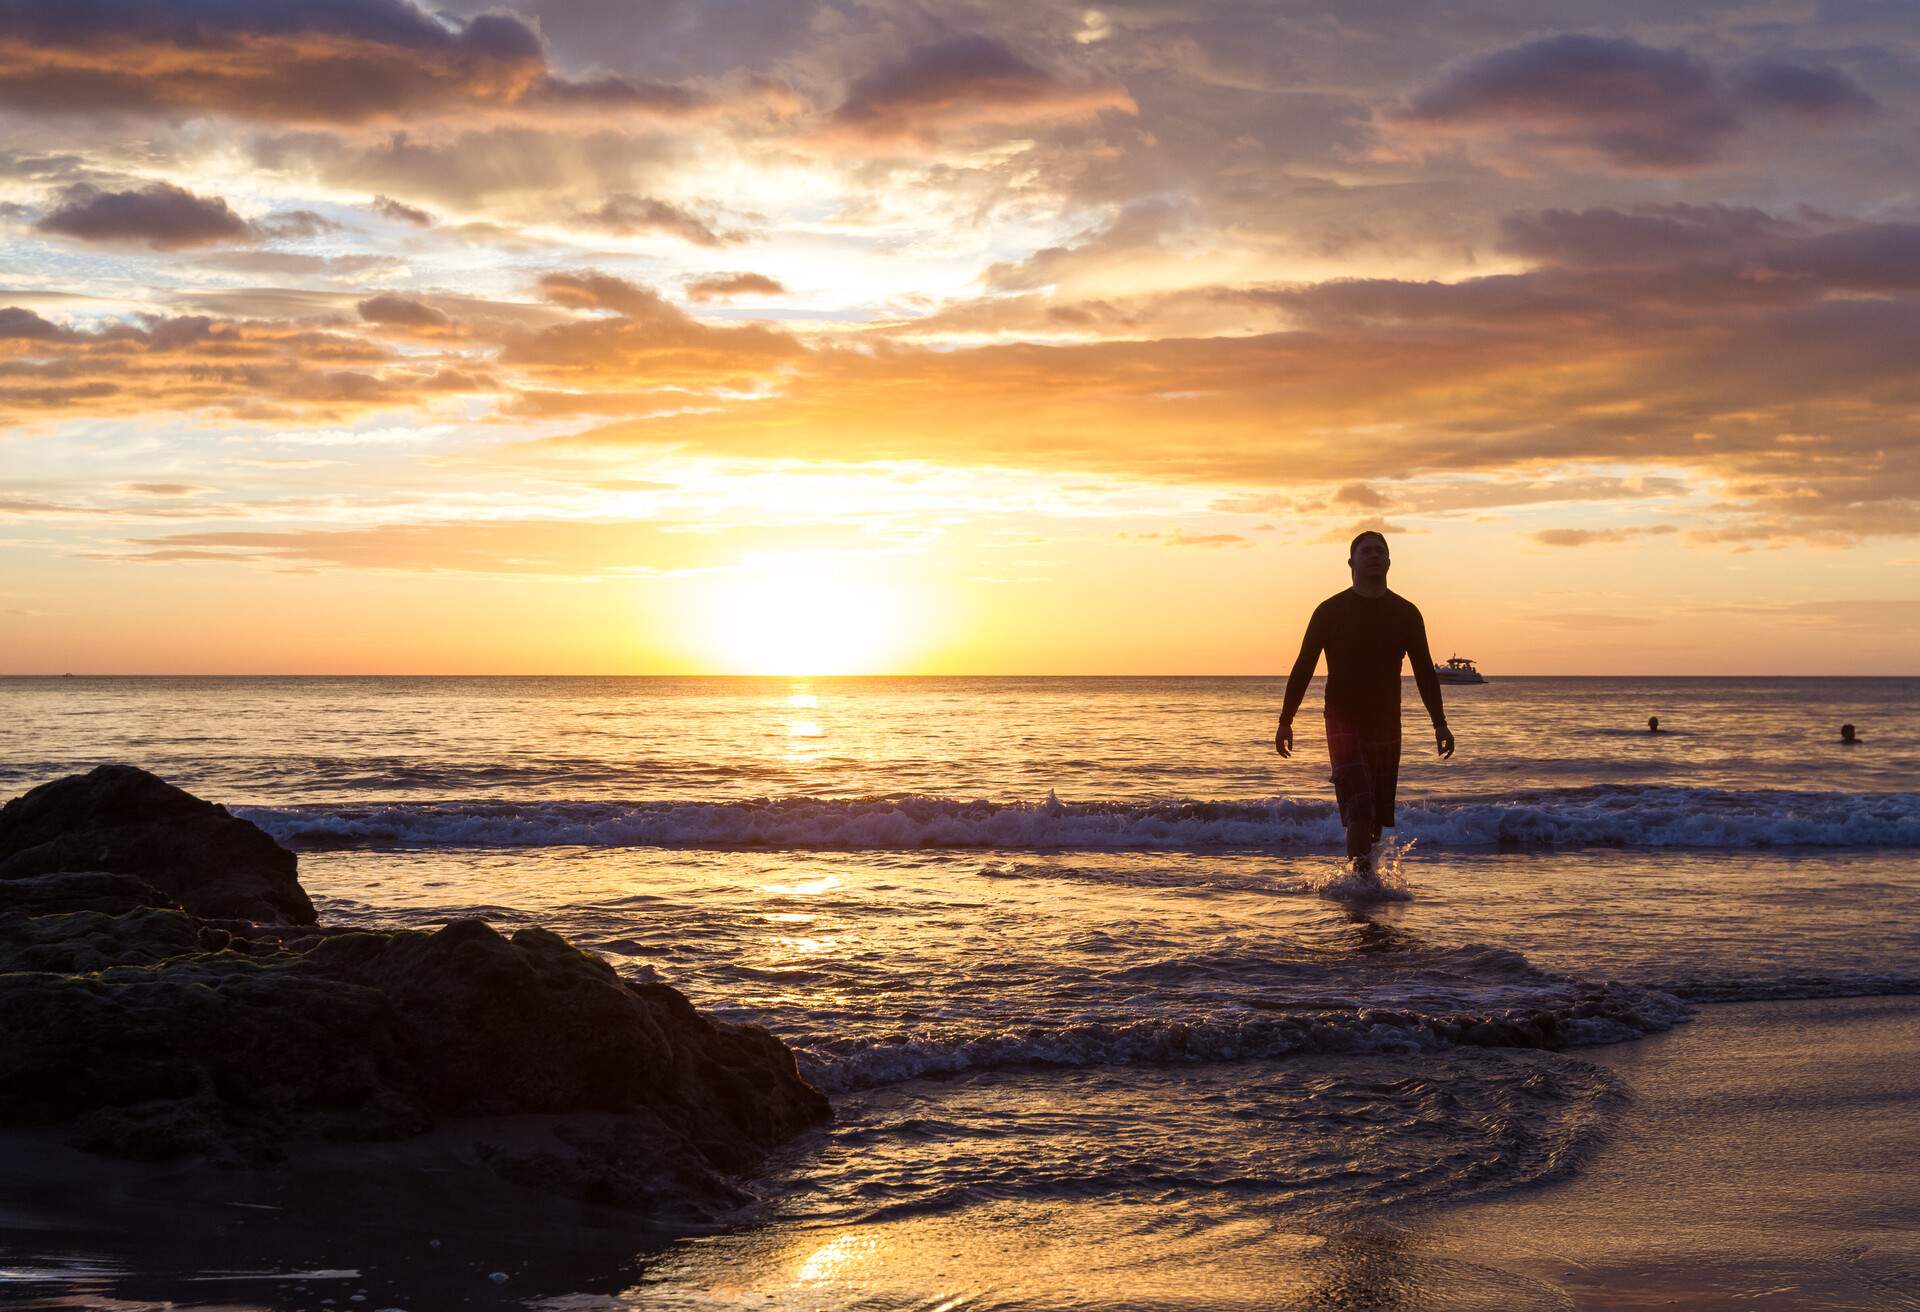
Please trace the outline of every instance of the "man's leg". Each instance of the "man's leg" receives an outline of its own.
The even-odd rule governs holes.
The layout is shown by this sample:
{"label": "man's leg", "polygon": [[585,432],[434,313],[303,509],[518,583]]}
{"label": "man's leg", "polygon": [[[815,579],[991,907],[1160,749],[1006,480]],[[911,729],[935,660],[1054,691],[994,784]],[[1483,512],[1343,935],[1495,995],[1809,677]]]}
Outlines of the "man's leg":
{"label": "man's leg", "polygon": [[1357,873],[1370,873],[1372,868],[1371,852],[1380,835],[1380,827],[1365,817],[1356,817],[1346,828],[1346,851],[1348,858],[1352,860]]}
{"label": "man's leg", "polygon": [[[1372,850],[1379,842],[1385,828],[1393,826],[1401,742],[1397,729],[1364,736],[1361,749],[1369,785],[1367,856],[1356,859],[1356,868],[1370,871],[1372,867]],[[1349,847],[1354,842],[1350,834]]]}
{"label": "man's leg", "polygon": [[1357,728],[1328,717],[1327,730],[1331,775],[1346,836],[1346,854],[1360,872],[1371,870],[1370,853],[1379,836],[1373,782],[1362,738]]}

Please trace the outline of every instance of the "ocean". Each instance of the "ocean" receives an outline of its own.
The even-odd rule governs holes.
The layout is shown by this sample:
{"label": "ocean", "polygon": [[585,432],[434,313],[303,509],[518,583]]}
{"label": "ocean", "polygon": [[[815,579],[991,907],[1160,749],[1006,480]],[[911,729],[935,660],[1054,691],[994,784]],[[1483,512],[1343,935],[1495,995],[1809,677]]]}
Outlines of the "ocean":
{"label": "ocean", "polygon": [[[17,678],[0,680],[0,797],[108,760],[136,763],[255,822],[300,854],[300,875],[326,922],[430,927],[458,917],[552,928],[633,976],[670,983],[714,1015],[764,1024],[796,1050],[804,1073],[834,1097],[836,1122],[770,1162],[743,1225],[594,1275],[526,1276],[518,1288],[567,1306],[732,1307],[837,1278],[875,1306],[908,1306],[940,1282],[931,1277],[889,1302],[860,1238],[911,1227],[978,1252],[956,1281],[993,1279],[1001,1306],[1119,1306],[1098,1288],[1143,1290],[1171,1270],[1245,1273],[1287,1236],[1342,1234],[1577,1175],[1635,1093],[1597,1054],[1676,1029],[1727,1003],[1920,994],[1920,678],[1500,678],[1444,691],[1459,754],[1439,761],[1409,681],[1398,823],[1381,887],[1360,891],[1344,871],[1314,685],[1291,761],[1271,747],[1283,680],[1260,678]],[[978,1255],[1028,1226],[1060,1226],[1063,1206],[1076,1227],[1068,1269]]]}

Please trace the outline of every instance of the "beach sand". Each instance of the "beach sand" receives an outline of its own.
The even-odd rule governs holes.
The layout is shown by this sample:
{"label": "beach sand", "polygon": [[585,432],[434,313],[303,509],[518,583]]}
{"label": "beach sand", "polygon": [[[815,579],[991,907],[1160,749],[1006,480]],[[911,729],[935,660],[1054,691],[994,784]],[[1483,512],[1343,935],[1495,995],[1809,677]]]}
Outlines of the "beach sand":
{"label": "beach sand", "polygon": [[[1662,1036],[1576,1054],[1612,1069],[1630,1092],[1602,1146],[1558,1181],[1379,1225],[1316,1233],[1287,1222],[1221,1224],[1168,1205],[986,1203],[960,1212],[843,1227],[770,1226],[682,1241],[648,1257],[601,1242],[513,1244],[482,1234],[452,1235],[429,1249],[432,1215],[375,1207],[319,1244],[293,1241],[307,1272],[275,1280],[271,1245],[221,1254],[171,1252],[178,1274],[152,1269],[159,1245],[36,1227],[17,1189],[8,1208],[0,1301],[21,1306],[321,1307],[460,1307],[545,1306],[577,1312],[627,1307],[843,1309],[912,1307],[1448,1309],[1913,1309],[1920,1305],[1920,1002],[1920,998],[1736,1003],[1702,1008],[1696,1021]],[[195,1259],[232,1277],[188,1280],[185,1262]],[[71,1254],[50,1263],[49,1240]]]}
{"label": "beach sand", "polygon": [[1807,1309],[1920,1309],[1920,997],[1738,1003],[1703,1007],[1696,1021],[1669,1033],[1589,1054],[1624,1077],[1635,1094],[1601,1150],[1567,1183],[1443,1212],[1423,1237],[1423,1251],[1494,1264],[1562,1291],[1570,1308]]}

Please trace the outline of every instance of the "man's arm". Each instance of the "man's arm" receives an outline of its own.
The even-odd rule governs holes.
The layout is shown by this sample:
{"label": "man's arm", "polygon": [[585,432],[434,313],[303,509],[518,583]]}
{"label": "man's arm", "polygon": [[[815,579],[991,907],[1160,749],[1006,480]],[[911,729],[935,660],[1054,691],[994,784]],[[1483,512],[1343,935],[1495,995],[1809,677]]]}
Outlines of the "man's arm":
{"label": "man's arm", "polygon": [[1289,676],[1275,741],[1276,749],[1283,757],[1290,756],[1293,740],[1292,723],[1317,665],[1323,648],[1320,611],[1317,607],[1310,620],[1298,655]]}
{"label": "man's arm", "polygon": [[1407,646],[1408,656],[1412,663],[1417,687],[1434,727],[1439,753],[1443,757],[1450,757],[1454,749],[1454,740],[1446,721],[1440,685],[1434,667],[1423,618],[1416,608],[1412,608],[1412,623]]}

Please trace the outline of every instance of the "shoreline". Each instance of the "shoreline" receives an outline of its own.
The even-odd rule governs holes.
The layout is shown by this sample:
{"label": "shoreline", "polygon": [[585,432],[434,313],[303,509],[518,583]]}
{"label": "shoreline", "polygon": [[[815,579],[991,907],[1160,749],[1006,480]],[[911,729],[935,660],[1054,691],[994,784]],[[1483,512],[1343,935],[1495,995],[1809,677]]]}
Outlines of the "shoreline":
{"label": "shoreline", "polygon": [[[1229,1225],[1183,1230],[1174,1209],[1113,1209],[1096,1201],[1021,1207],[997,1205],[889,1226],[751,1233],[669,1250],[625,1301],[591,1302],[592,1310],[644,1305],[646,1289],[675,1292],[687,1308],[848,1306],[899,1307],[980,1301],[1023,1307],[1375,1309],[1594,1312],[1643,1307],[1699,1312],[1913,1309],[1916,1301],[1899,1291],[1920,1269],[1920,1143],[1910,1133],[1920,1105],[1920,996],[1702,1004],[1692,1024],[1630,1042],[1571,1053],[1620,1075],[1630,1098],[1589,1156],[1557,1179],[1372,1223],[1322,1230],[1282,1217],[1256,1231]],[[726,1286],[727,1299],[690,1292]]]}
{"label": "shoreline", "polygon": [[1722,1309],[1913,1309],[1913,1282],[1920,1272],[1920,1052],[1920,996],[1886,996],[1697,1004],[1694,1023],[1636,1041],[1580,1054],[1623,1077],[1635,1095],[1598,1150],[1570,1179],[1535,1190],[1463,1204],[1434,1218],[1427,1243],[1435,1253],[1497,1261],[1505,1270],[1553,1285],[1577,1311],[1646,1306],[1718,1312]]}
{"label": "shoreline", "polygon": [[[680,1307],[886,1307],[999,1298],[1006,1306],[1259,1307],[1678,1309],[1912,1309],[1902,1287],[1920,1268],[1920,1145],[1910,1133],[1920,1101],[1920,996],[1701,1004],[1694,1023],[1627,1043],[1573,1052],[1624,1079],[1631,1099],[1578,1168],[1554,1181],[1337,1232],[1274,1226],[1184,1224],[1175,1208],[1115,1208],[1095,1199],[1045,1204],[989,1203],[931,1217],[839,1227],[770,1223],[673,1242],[662,1249],[596,1244],[588,1232],[546,1234],[533,1242],[471,1241],[448,1216],[446,1248],[426,1239],[436,1220],[414,1214],[391,1234],[365,1220],[333,1234],[279,1235],[308,1256],[301,1276],[263,1271],[223,1279],[122,1275],[96,1274],[27,1290],[17,1250],[52,1219],[10,1203],[1,1211],[14,1291],[28,1307],[125,1305],[129,1298],[228,1308],[311,1306],[367,1288],[371,1307],[519,1306],[525,1298],[562,1298],[578,1312],[644,1306],[668,1296]],[[257,1210],[223,1223],[208,1204],[209,1233],[273,1237]],[[497,1262],[509,1279],[493,1285],[481,1269]],[[314,1274],[317,1258],[338,1262],[335,1276]],[[385,1201],[402,1208],[409,1189],[401,1185]]]}

